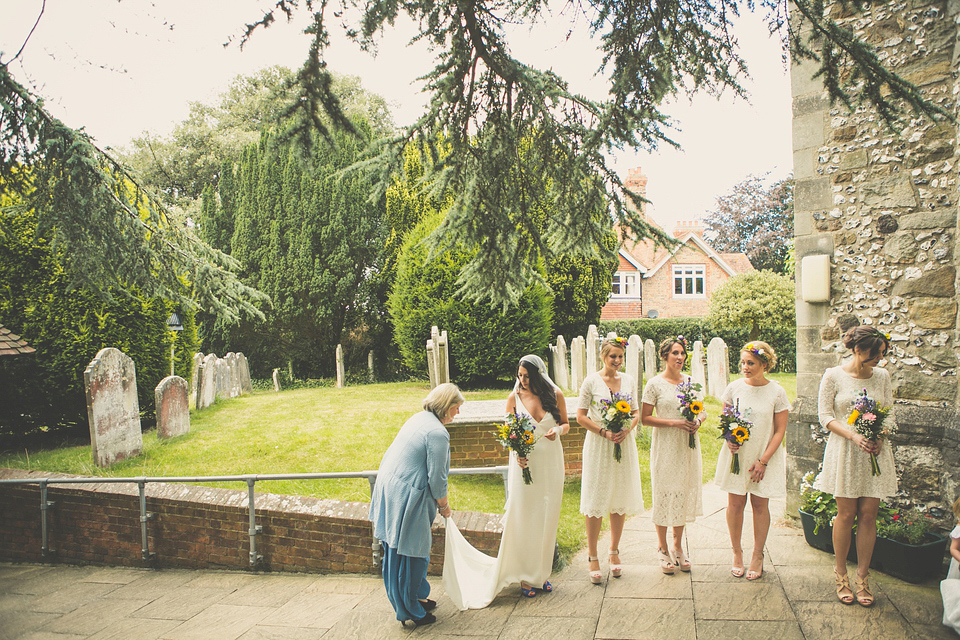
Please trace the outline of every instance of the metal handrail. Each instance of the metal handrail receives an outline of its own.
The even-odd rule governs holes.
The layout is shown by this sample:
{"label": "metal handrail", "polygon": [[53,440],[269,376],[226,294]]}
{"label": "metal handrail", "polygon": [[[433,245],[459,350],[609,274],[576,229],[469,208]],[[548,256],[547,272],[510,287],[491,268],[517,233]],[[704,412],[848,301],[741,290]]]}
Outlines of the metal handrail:
{"label": "metal handrail", "polygon": [[[248,489],[248,505],[250,550],[249,561],[251,567],[255,567],[263,557],[256,552],[256,536],[262,532],[262,526],[256,524],[254,497],[256,482],[280,480],[300,480],[346,478],[366,478],[372,495],[378,472],[374,471],[286,474],[256,474],[213,476],[192,476],[108,478],[22,478],[0,479],[0,485],[15,485],[38,484],[41,490],[41,530],[42,538],[41,553],[44,558],[53,552],[48,546],[48,510],[56,504],[48,499],[48,484],[138,484],[139,493],[140,521],[142,541],[141,555],[143,560],[149,560],[157,554],[149,550],[148,537],[148,523],[155,515],[146,510],[145,486],[149,483],[198,483],[221,482],[246,482]],[[503,480],[506,498],[508,495],[508,466],[449,469],[449,475],[473,475],[500,474]],[[378,564],[380,545],[375,537],[372,546],[374,564]]]}

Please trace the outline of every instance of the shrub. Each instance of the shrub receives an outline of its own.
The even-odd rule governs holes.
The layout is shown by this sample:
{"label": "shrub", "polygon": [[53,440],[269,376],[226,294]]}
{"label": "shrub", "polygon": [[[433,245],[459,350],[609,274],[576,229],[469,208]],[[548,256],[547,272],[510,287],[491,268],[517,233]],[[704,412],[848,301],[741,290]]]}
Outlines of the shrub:
{"label": "shrub", "polygon": [[425,376],[427,372],[425,345],[434,324],[447,333],[450,341],[451,375],[458,383],[466,386],[488,383],[505,374],[512,374],[519,358],[526,353],[545,353],[549,342],[551,320],[550,299],[545,289],[537,287],[528,288],[516,307],[504,309],[499,306],[456,299],[460,269],[468,262],[469,254],[461,251],[447,251],[428,260],[428,250],[422,242],[439,224],[442,216],[435,214],[425,218],[407,236],[398,261],[397,277],[388,302],[397,342],[405,365],[417,374]]}

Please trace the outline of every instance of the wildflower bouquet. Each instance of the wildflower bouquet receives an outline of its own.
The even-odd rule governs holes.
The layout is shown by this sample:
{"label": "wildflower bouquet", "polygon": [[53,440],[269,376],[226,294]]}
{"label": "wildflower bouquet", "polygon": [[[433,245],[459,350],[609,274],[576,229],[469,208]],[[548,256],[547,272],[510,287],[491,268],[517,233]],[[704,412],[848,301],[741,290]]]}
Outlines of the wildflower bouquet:
{"label": "wildflower bouquet", "polygon": [[[693,382],[691,378],[688,378],[677,385],[677,396],[680,402],[680,407],[681,413],[686,420],[693,421],[704,409],[703,402],[697,398],[696,392],[699,392],[702,388],[701,384]],[[696,448],[696,444],[695,433],[689,433],[689,448]]]}
{"label": "wildflower bouquet", "polygon": [[[505,448],[513,450],[519,457],[526,458],[533,448],[536,441],[534,432],[535,427],[528,415],[514,412],[506,415],[504,423],[498,425],[494,435],[499,443]],[[529,484],[533,481],[529,468],[525,467],[522,471],[525,484]]]}
{"label": "wildflower bouquet", "polygon": [[[631,401],[631,395],[617,392],[611,392],[611,399],[600,399],[601,409],[605,428],[614,433],[619,433],[630,419],[632,409],[630,399]],[[621,445],[615,442],[614,449],[614,457],[617,462],[621,462]]]}
{"label": "wildflower bouquet", "polygon": [[[892,430],[882,424],[889,413],[891,407],[883,407],[868,396],[866,389],[864,388],[853,404],[853,410],[848,419],[848,424],[852,426],[855,432],[874,442],[881,441],[890,435]],[[871,454],[871,468],[873,476],[879,476],[881,473],[876,454]]]}
{"label": "wildflower bouquet", "polygon": [[[720,417],[720,423],[719,428],[721,431],[720,438],[737,445],[741,445],[749,439],[751,423],[739,412],[739,401],[734,405],[725,405]],[[740,465],[738,453],[734,453],[731,464],[731,472],[734,474],[740,474]]]}

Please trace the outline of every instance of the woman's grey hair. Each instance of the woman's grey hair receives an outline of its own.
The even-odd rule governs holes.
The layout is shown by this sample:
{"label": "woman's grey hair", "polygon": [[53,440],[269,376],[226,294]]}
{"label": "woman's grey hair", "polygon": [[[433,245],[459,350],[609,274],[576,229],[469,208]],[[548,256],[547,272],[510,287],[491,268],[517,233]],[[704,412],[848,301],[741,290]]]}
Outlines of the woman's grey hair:
{"label": "woman's grey hair", "polygon": [[461,404],[465,401],[463,396],[458,387],[452,383],[443,383],[432,389],[423,401],[423,409],[434,413],[438,419],[442,420],[452,406]]}

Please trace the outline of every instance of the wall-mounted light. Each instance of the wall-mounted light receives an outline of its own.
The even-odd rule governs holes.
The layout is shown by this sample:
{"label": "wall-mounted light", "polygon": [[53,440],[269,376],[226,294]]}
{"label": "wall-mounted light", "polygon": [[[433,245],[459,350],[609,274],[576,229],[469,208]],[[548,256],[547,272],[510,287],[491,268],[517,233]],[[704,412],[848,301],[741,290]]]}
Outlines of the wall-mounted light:
{"label": "wall-mounted light", "polygon": [[809,303],[821,303],[830,301],[830,256],[826,254],[804,256],[801,261],[801,274],[800,292],[802,301]]}

